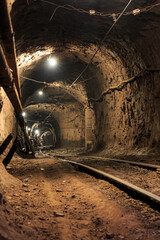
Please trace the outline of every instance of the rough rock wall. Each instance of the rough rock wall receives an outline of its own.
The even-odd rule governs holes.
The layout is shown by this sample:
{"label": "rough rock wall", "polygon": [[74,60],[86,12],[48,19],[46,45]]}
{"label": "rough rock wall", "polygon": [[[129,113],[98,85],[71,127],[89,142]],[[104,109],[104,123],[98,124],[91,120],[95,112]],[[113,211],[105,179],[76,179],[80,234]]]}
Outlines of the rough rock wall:
{"label": "rough rock wall", "polygon": [[[112,91],[104,97],[102,102],[95,104],[97,120],[97,136],[99,147],[113,148],[114,147],[119,148],[123,147],[127,149],[135,147],[141,148],[144,147],[152,148],[159,145],[160,139],[160,113],[159,106],[160,102],[159,97],[160,90],[159,77],[160,77],[159,72],[149,71],[141,74],[135,81],[129,83],[121,89]],[[117,44],[114,49],[118,53],[122,63],[120,65],[117,60],[117,64],[112,64],[112,68],[107,75],[106,83],[102,80],[103,91],[112,86],[116,86],[122,82],[135,76],[141,72],[141,70],[150,69],[155,69],[159,67],[160,57],[159,39],[158,30],[152,30],[144,33],[143,37],[135,39],[134,44],[128,38],[126,42],[123,37],[123,46],[121,43]],[[104,76],[103,65],[101,68]],[[118,78],[118,76],[120,72],[122,72]]]}
{"label": "rough rock wall", "polygon": [[96,108],[100,109],[97,112],[97,119],[100,119],[101,123],[99,123],[100,127],[99,127],[101,142],[102,146],[106,145],[108,147],[126,146],[128,148],[135,146],[144,147],[149,144],[150,137],[152,129],[153,120],[152,115],[154,112],[153,102],[147,90],[147,86],[143,86],[139,81],[142,81],[138,79],[138,81],[127,86],[121,91],[116,91],[106,96],[104,102],[98,105],[102,105]]}
{"label": "rough rock wall", "polygon": [[0,88],[0,146],[10,133],[11,133],[13,137],[12,141],[12,143],[15,138],[16,136],[16,120],[13,107],[10,101],[4,91],[3,88]]}
{"label": "rough rock wall", "polygon": [[80,147],[84,146],[85,130],[84,115],[83,110],[79,105],[78,103],[71,104],[67,103],[69,104],[64,104],[62,108],[61,109],[57,108],[55,108],[53,115],[54,117],[57,121],[59,125],[60,129],[60,136],[61,146],[64,147]]}
{"label": "rough rock wall", "polygon": [[[159,147],[160,139],[160,86],[160,71],[156,71],[158,72],[151,73],[148,77],[148,84],[146,83],[146,87],[145,90],[147,95],[146,98],[146,104],[149,106],[146,106],[147,112],[147,120],[149,123],[151,129],[150,138],[150,145]],[[144,30],[141,34],[142,36],[143,37],[137,40],[137,45],[139,49],[142,53],[142,56],[144,60],[146,66],[150,68],[155,68],[160,70],[160,35],[159,36],[160,29],[159,25],[157,26],[152,25],[154,26],[150,27],[148,31],[144,29]]]}

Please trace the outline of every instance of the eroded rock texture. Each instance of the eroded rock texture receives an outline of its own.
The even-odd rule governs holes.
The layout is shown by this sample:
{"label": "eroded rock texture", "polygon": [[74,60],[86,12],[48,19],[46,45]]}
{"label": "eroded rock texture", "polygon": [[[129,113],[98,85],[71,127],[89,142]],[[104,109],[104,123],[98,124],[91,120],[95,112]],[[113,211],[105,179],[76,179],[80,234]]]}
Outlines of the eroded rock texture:
{"label": "eroded rock texture", "polygon": [[15,139],[16,135],[16,120],[13,107],[5,93],[3,89],[4,88],[0,88],[0,144],[4,143],[3,142],[11,132],[13,139]]}

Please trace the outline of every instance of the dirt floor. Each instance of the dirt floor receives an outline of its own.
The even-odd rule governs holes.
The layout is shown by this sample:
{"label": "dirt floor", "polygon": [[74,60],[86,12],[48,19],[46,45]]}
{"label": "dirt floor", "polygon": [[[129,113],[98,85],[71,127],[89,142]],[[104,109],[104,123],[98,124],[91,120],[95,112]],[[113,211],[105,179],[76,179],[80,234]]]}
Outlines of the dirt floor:
{"label": "dirt floor", "polygon": [[97,179],[86,174],[79,172],[74,168],[68,164],[63,162],[59,159],[53,158],[29,159],[23,159],[15,155],[6,170],[12,175],[5,173],[5,169],[1,165],[0,172],[0,176],[2,191],[2,197],[0,197],[0,240],[15,239],[28,239],[51,240],[55,239],[60,240],[95,240],[104,239],[127,240],[160,240],[160,213],[152,209],[146,204],[132,198],[122,191],[105,181]]}

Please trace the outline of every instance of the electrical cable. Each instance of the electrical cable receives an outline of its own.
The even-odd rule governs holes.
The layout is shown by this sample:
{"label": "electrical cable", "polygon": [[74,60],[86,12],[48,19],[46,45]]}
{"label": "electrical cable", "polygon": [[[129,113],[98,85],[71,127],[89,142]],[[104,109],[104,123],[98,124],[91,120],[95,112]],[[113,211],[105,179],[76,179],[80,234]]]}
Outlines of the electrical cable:
{"label": "electrical cable", "polygon": [[20,76],[20,77],[26,79],[26,80],[34,82],[45,85],[51,85],[49,83],[36,80],[31,78],[25,77],[21,75]]}
{"label": "electrical cable", "polygon": [[[116,20],[115,18],[119,16],[122,13],[104,13],[97,11],[93,14],[90,13],[90,9],[89,11],[84,9],[77,8],[73,6],[68,4],[62,5],[60,5],[54,2],[52,2],[45,0],[39,0],[42,2],[56,6],[56,7],[53,12],[49,20],[50,21],[51,21],[57,10],[61,8],[71,11],[76,11],[80,13],[88,14],[94,16],[104,17],[108,17],[113,18],[114,22]],[[127,12],[122,15],[126,16],[131,15],[136,15],[140,13],[148,12],[149,11],[153,8],[159,6],[160,6],[160,3],[155,3],[157,4],[150,5],[146,7],[142,8],[138,8],[131,11]]]}
{"label": "electrical cable", "polygon": [[[51,83],[49,83],[41,81],[36,80],[32,78],[25,77],[20,74],[19,75],[20,77],[25,79],[26,80],[31,81],[36,83],[41,84],[48,86],[53,86],[53,84]],[[80,83],[89,81],[93,79],[94,77],[93,75],[92,77],[85,79],[84,79],[78,82]]]}

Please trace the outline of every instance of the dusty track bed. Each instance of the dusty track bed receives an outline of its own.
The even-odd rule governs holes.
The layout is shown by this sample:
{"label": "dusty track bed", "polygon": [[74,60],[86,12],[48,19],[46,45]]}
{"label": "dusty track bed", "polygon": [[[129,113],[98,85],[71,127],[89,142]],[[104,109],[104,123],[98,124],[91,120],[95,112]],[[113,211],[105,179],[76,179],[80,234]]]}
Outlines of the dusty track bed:
{"label": "dusty track bed", "polygon": [[147,205],[138,200],[134,200],[129,196],[112,185],[106,182],[76,171],[73,167],[66,163],[53,159],[35,159],[27,160],[19,158],[14,158],[8,167],[8,171],[13,175],[22,181],[20,188],[16,186],[6,193],[9,204],[7,211],[6,218],[10,225],[18,232],[25,235],[27,239],[44,239],[48,240],[55,239],[69,240],[73,239],[82,240],[116,239],[141,240],[141,239],[156,240],[160,239],[160,216],[159,212],[153,210]]}
{"label": "dusty track bed", "polygon": [[83,157],[78,157],[76,158],[72,157],[71,159],[74,161],[96,168],[110,174],[127,181],[135,185],[153,193],[159,196],[160,196],[160,172],[158,171],[154,171],[146,169],[141,167],[135,166],[125,163],[120,163],[112,161],[100,160],[102,159],[98,160],[92,159],[91,157],[87,158],[86,156],[83,160]]}

